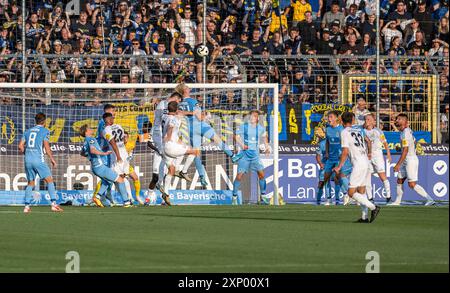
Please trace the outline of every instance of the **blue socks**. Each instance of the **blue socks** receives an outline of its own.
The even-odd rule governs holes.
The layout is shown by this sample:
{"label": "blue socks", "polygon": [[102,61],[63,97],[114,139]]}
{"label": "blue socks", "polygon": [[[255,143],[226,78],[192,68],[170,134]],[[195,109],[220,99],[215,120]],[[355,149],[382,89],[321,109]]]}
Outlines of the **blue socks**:
{"label": "blue socks", "polygon": [[346,194],[348,190],[349,186],[349,179],[346,177],[344,177],[340,179],[340,188],[343,194]]}
{"label": "blue socks", "polygon": [[122,183],[118,183],[118,188],[123,200],[123,202],[127,202],[129,199],[128,200],[128,195],[125,184],[123,181]]}
{"label": "blue socks", "polygon": [[233,183],[233,196],[237,196],[238,192],[240,188],[241,182],[239,180],[235,180]]}
{"label": "blue socks", "polygon": [[204,177],[206,172],[204,167],[201,161],[201,158],[197,156],[196,156],[194,160],[196,168],[198,172],[200,177]]}
{"label": "blue socks", "polygon": [[101,185],[99,192],[98,190],[98,195],[99,195],[103,198],[106,194],[106,193],[110,187],[110,184],[106,183],[103,179]]}
{"label": "blue socks", "polygon": [[32,195],[33,186],[30,186],[28,184],[25,190],[25,204],[26,206],[30,204],[31,199]]}
{"label": "blue socks", "polygon": [[316,202],[319,206],[320,205],[322,196],[323,196],[323,192],[324,188],[319,188],[316,196]]}
{"label": "blue socks", "polygon": [[56,200],[56,191],[55,186],[53,182],[47,184],[47,188],[52,202],[55,202]]}
{"label": "blue socks", "polygon": [[259,179],[259,183],[260,191],[261,194],[265,194],[266,192],[266,181],[264,177],[263,179]]}

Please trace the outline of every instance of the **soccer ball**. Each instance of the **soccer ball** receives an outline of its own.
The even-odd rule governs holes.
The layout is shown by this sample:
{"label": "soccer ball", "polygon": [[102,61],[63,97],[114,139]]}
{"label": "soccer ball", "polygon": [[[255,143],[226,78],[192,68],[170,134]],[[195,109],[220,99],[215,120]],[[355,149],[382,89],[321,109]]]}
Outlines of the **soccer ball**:
{"label": "soccer ball", "polygon": [[198,56],[203,57],[207,56],[209,54],[209,50],[207,46],[203,45],[200,45],[197,49],[196,51],[198,55]]}
{"label": "soccer ball", "polygon": [[153,191],[146,191],[145,193],[146,197],[145,201],[145,205],[156,205],[157,197],[155,192]]}

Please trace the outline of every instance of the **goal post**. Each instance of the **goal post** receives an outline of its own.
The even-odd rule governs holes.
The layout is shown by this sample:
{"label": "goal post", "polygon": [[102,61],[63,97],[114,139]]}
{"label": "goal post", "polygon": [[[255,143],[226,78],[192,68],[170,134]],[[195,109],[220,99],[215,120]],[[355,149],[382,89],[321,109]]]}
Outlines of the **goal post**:
{"label": "goal post", "polygon": [[[23,185],[13,185],[14,176],[24,173],[23,164],[16,148],[22,134],[23,128],[32,126],[35,112],[41,109],[46,109],[51,112],[46,114],[52,119],[50,129],[52,133],[56,134],[66,142],[74,143],[78,149],[81,145],[81,138],[74,135],[75,129],[85,123],[95,127],[101,114],[101,105],[112,103],[123,105],[127,104],[133,113],[131,119],[125,119],[126,115],[120,119],[118,123],[124,123],[127,131],[127,123],[132,123],[140,126],[132,139],[139,140],[142,135],[142,121],[147,119],[152,123],[154,107],[154,99],[163,99],[168,97],[178,84],[157,84],[85,83],[1,83],[0,88],[0,121],[2,128],[2,133],[0,145],[4,150],[0,154],[6,157],[17,156],[9,161],[12,165],[8,167],[8,159],[2,160],[1,169],[9,170],[5,176],[10,178],[2,180],[2,174],[0,170],[0,190],[21,190]],[[199,103],[201,107],[213,116],[209,118],[214,129],[223,140],[236,145],[233,136],[236,132],[238,126],[245,121],[247,113],[251,110],[257,108],[264,111],[262,122],[269,133],[269,141],[272,151],[270,156],[265,158],[272,162],[265,167],[271,166],[270,179],[270,191],[273,195],[273,204],[279,205],[279,159],[278,148],[279,122],[279,85],[275,83],[266,84],[244,83],[210,84],[186,83],[192,92],[192,96],[205,97],[209,100]],[[211,169],[211,164],[220,165],[224,164],[225,156],[213,154],[203,158],[209,165],[207,172]],[[65,171],[60,180],[76,180]],[[235,103],[225,102],[227,95],[234,95]],[[65,148],[63,144],[57,144],[58,140],[54,139],[51,143],[55,143],[57,148]],[[234,163],[229,175],[236,173],[237,168]],[[219,103],[213,104],[214,100],[217,96],[221,97]],[[25,102],[22,93],[22,89],[26,91]],[[151,177],[150,173],[146,171],[144,177]],[[88,108],[88,104],[97,110],[93,111]],[[146,189],[148,184],[143,183],[142,189]],[[259,188],[254,183],[250,188]],[[23,101],[27,107],[22,108]],[[146,159],[145,164],[152,163]],[[56,152],[56,156],[64,154]],[[120,107],[119,112],[125,110]],[[150,151],[143,147],[145,152]],[[231,163],[227,161],[227,166]]]}

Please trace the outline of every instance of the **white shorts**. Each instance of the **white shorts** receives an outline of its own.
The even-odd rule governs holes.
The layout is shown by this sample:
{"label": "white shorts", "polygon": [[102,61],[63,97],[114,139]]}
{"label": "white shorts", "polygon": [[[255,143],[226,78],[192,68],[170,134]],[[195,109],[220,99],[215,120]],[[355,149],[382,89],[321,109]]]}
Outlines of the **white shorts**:
{"label": "white shorts", "polygon": [[371,161],[370,168],[371,173],[385,173],[385,160],[383,154],[377,153],[379,154],[373,154]]}
{"label": "white shorts", "polygon": [[369,183],[370,185],[371,177],[370,179],[371,174],[369,164],[366,163],[368,162],[363,162],[359,163],[353,164],[352,172],[351,172],[349,180],[349,188],[355,188],[365,186]]}
{"label": "white shorts", "polygon": [[184,144],[177,143],[170,141],[164,145],[164,152],[167,157],[172,158],[176,158],[182,156],[184,156],[188,150],[188,146]]}
{"label": "white shorts", "polygon": [[419,161],[417,157],[416,156],[414,157],[407,157],[403,163],[400,168],[400,170],[397,175],[398,178],[401,179],[407,178],[408,182],[417,182],[418,180],[418,175]]}
{"label": "white shorts", "polygon": [[124,160],[120,163],[116,161],[115,160],[112,164],[112,168],[117,174],[121,175],[123,174],[128,175],[130,170],[130,165],[128,160]]}

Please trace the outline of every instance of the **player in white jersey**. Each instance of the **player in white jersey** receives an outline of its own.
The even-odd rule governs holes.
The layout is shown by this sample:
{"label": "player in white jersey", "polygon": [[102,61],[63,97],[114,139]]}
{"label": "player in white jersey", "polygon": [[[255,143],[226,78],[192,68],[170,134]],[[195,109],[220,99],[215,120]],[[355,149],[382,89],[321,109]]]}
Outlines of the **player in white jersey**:
{"label": "player in white jersey", "polygon": [[104,113],[103,117],[106,126],[103,132],[103,136],[109,143],[110,147],[113,152],[111,158],[111,163],[112,169],[120,175],[129,175],[129,169],[128,152],[125,146],[125,132],[121,126],[117,124],[114,124],[114,116],[110,113]]}
{"label": "player in white jersey", "polygon": [[371,145],[366,143],[367,141],[363,129],[355,125],[355,115],[351,112],[346,112],[341,115],[342,122],[345,128],[341,133],[341,142],[342,152],[339,164],[334,170],[338,174],[349,156],[352,166],[352,172],[351,172],[348,192],[348,196],[359,202],[363,211],[362,216],[357,222],[366,223],[370,221],[367,218],[367,208],[371,210],[371,215],[370,222],[373,222],[379,213],[380,208],[369,201],[365,193],[366,191],[366,185],[370,180],[371,174],[369,168],[370,163]]}
{"label": "player in white jersey", "polygon": [[163,142],[164,154],[166,158],[166,163],[168,167],[168,171],[164,179],[164,191],[162,197],[166,204],[170,205],[170,201],[168,191],[171,182],[176,170],[176,166],[180,164],[184,156],[187,155],[200,156],[200,149],[193,149],[189,146],[183,143],[180,137],[181,118],[179,117],[178,104],[175,100],[168,103],[168,114],[164,116],[162,120],[163,132]]}
{"label": "player in white jersey", "polygon": [[394,172],[398,172],[397,177],[397,199],[390,205],[400,205],[403,193],[404,193],[403,184],[406,179],[408,180],[408,186],[416,191],[421,196],[427,199],[425,206],[434,205],[435,201],[430,196],[424,189],[423,187],[417,184],[419,163],[415,148],[415,139],[412,131],[408,126],[408,118],[406,114],[402,113],[396,117],[396,126],[401,132],[401,143],[402,151],[401,156],[394,168]]}
{"label": "player in white jersey", "polygon": [[[163,118],[168,112],[168,103],[173,102],[171,101],[180,102],[182,97],[177,93],[173,93],[168,99],[162,100],[159,102],[154,112],[154,117],[153,126],[151,132],[151,139],[148,143],[148,145],[154,152],[153,157],[152,179],[149,185],[149,194],[146,200],[147,203],[154,193],[156,188],[163,192],[160,182],[164,176],[165,160],[164,156],[163,137],[163,130],[162,128]],[[185,179],[189,180],[187,175]]]}
{"label": "player in white jersey", "polygon": [[[386,201],[388,204],[391,199],[390,183],[386,175],[385,166],[385,161],[383,153],[383,145],[386,150],[387,154],[387,159],[388,163],[392,162],[391,154],[385,137],[383,131],[376,127],[376,122],[374,114],[370,113],[365,116],[365,122],[364,126],[366,135],[370,141],[372,146],[371,161],[371,166],[370,164],[372,174],[377,173],[384,186],[386,193]],[[369,200],[373,200],[372,191],[372,186],[367,186],[367,193]]]}
{"label": "player in white jersey", "polygon": [[119,125],[114,123],[114,118],[113,114],[109,113],[105,113],[103,116],[103,120],[105,121],[105,127],[102,134],[103,138],[108,142],[110,146],[110,150],[112,151],[111,158],[111,167],[114,171],[125,179],[124,181],[127,193],[130,199],[126,202],[123,203],[127,205],[132,205],[131,198],[131,189],[129,181],[125,177],[130,174],[130,164],[128,158],[128,151],[125,145],[125,132],[123,128]]}

